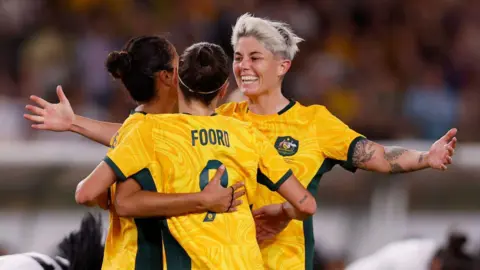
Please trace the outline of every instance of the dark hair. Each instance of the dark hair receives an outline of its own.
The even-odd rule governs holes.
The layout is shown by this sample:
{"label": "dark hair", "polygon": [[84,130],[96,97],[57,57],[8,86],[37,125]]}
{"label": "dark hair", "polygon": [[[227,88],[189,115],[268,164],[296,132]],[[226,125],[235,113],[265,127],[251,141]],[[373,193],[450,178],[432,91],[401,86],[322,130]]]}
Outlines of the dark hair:
{"label": "dark hair", "polygon": [[467,237],[463,233],[455,232],[450,234],[448,238],[448,242],[445,247],[442,248],[437,251],[434,258],[435,259],[439,260],[442,266],[441,270],[473,270],[474,264],[473,257],[464,250],[464,246],[467,241]]}
{"label": "dark hair", "polygon": [[125,45],[123,51],[115,51],[110,53],[107,58],[105,65],[109,73],[116,79],[121,79],[126,88],[133,99],[138,102],[146,102],[151,100],[156,94],[155,81],[154,73],[164,70],[169,71],[173,71],[174,47],[167,39],[157,36],[141,36],[132,39]]}
{"label": "dark hair", "polygon": [[104,248],[102,241],[103,230],[101,216],[94,216],[90,213],[87,213],[82,220],[80,230],[71,233],[60,242],[57,247],[58,251],[58,255],[68,260],[71,266],[67,269],[101,269],[102,263],[103,262]]}
{"label": "dark hair", "polygon": [[180,57],[179,72],[180,84],[180,88],[187,101],[193,100],[198,100],[208,106],[218,94],[220,89],[226,82],[229,76],[229,72],[228,57],[222,48],[215,44],[205,42],[201,42],[188,47]]}

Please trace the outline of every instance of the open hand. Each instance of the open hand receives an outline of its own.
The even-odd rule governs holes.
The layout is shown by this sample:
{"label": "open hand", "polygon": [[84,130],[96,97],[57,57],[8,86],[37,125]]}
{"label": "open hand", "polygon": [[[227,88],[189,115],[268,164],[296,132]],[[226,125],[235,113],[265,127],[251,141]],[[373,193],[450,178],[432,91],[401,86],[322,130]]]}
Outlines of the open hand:
{"label": "open hand", "polygon": [[448,165],[452,163],[452,158],[454,154],[456,146],[457,138],[455,137],[457,133],[457,129],[454,128],[450,130],[442,137],[433,144],[432,145],[428,153],[428,163],[431,168],[441,170],[446,170]]}
{"label": "open hand", "polygon": [[254,217],[255,221],[257,236],[257,241],[260,245],[263,241],[273,239],[276,235],[284,230],[288,225],[291,220],[284,211],[281,204],[271,204],[273,205],[268,205],[255,210],[252,213]]}
{"label": "open hand", "polygon": [[56,92],[60,102],[53,104],[35,95],[30,96],[30,100],[34,101],[39,106],[30,105],[26,105],[26,109],[32,114],[24,114],[24,118],[35,123],[31,127],[35,129],[61,132],[62,131],[68,131],[72,126],[75,116],[72,108],[68,100],[63,91],[61,86],[57,86]]}

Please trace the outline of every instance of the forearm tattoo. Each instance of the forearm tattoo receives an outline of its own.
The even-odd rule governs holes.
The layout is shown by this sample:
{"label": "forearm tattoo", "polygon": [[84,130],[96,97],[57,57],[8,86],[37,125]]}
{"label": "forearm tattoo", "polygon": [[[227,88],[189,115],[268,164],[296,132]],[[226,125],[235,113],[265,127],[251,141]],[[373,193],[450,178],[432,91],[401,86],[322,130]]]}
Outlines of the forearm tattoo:
{"label": "forearm tattoo", "polygon": [[363,169],[367,169],[365,163],[369,162],[373,157],[375,153],[374,144],[373,142],[365,139],[358,141],[355,146],[354,151],[352,158],[352,162],[355,167]]}
{"label": "forearm tattoo", "polygon": [[400,164],[396,162],[401,156],[407,152],[408,152],[408,150],[400,147],[385,147],[384,159],[390,164],[390,173],[401,173],[406,172],[409,170],[405,170]]}
{"label": "forearm tattoo", "polygon": [[[364,139],[366,140],[361,140],[355,145],[354,152],[352,158],[353,165],[358,168],[368,170],[367,163],[373,159],[375,155],[376,151],[375,143],[371,141]],[[393,174],[396,173],[402,173],[410,171],[410,170],[404,168],[398,163],[398,159],[410,150],[399,147],[384,147],[384,153],[383,158],[390,165],[389,172]],[[424,157],[422,154],[419,158],[419,164],[423,161]]]}

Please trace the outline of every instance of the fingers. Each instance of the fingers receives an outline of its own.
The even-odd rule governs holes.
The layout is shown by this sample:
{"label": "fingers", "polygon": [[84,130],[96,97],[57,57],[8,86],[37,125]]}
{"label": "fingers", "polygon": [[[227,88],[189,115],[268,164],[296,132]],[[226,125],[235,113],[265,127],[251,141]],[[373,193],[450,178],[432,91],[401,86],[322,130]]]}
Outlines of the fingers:
{"label": "fingers", "polygon": [[263,208],[259,208],[252,211],[252,215],[255,217],[259,216],[264,215],[264,208],[262,207]]}
{"label": "fingers", "polygon": [[446,150],[448,151],[448,155],[450,156],[454,156],[453,155],[455,151],[448,143],[446,146]]}
{"label": "fingers", "polygon": [[233,212],[237,211],[237,206],[241,205],[244,202],[241,200],[237,200],[233,202],[231,207],[228,212]]}
{"label": "fingers", "polygon": [[238,182],[231,186],[231,188],[232,186],[234,190],[236,190],[244,186],[244,183],[242,182]]}
{"label": "fingers", "polygon": [[456,135],[457,133],[457,129],[455,128],[453,128],[449,130],[442,138],[444,140],[448,142],[452,140]]}
{"label": "fingers", "polygon": [[24,114],[24,118],[31,121],[39,123],[43,123],[44,121],[44,117],[42,116],[26,114]]}
{"label": "fingers", "polygon": [[457,138],[455,137],[447,144],[450,146],[454,149],[456,148]]}
{"label": "fingers", "polygon": [[444,163],[448,164],[452,164],[453,159],[452,158],[451,156],[447,156],[446,158],[446,162]]}
{"label": "fingers", "polygon": [[50,103],[43,99],[37,96],[33,95],[31,97],[30,95],[30,100],[34,101],[36,103],[41,107],[44,108],[51,104]]}
{"label": "fingers", "polygon": [[243,194],[244,196],[246,192],[245,189],[243,189],[241,190],[236,192],[234,195],[233,199],[237,199],[243,196]]}
{"label": "fingers", "polygon": [[30,105],[26,105],[26,107],[25,107],[28,111],[32,113],[40,116],[44,116],[45,112],[44,109],[40,108],[36,106]]}
{"label": "fingers", "polygon": [[447,170],[447,166],[444,164],[443,163],[440,167],[440,170],[445,171]]}
{"label": "fingers", "polygon": [[42,130],[46,130],[47,128],[45,124],[32,124],[31,127],[35,129]]}
{"label": "fingers", "polygon": [[62,87],[59,84],[56,89],[57,95],[59,99],[60,103],[64,103],[69,104],[69,101],[63,91]]}

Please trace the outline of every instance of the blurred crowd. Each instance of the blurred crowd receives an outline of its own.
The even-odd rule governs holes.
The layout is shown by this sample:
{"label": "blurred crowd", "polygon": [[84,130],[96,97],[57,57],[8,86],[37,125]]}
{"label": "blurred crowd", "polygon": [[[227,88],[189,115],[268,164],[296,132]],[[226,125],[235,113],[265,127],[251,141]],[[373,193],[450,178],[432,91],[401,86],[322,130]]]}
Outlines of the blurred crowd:
{"label": "blurred crowd", "polygon": [[144,34],[166,34],[180,52],[190,44],[200,41],[211,41],[220,44],[231,55],[230,35],[232,26],[238,16],[246,12],[288,22],[300,36],[305,39],[285,81],[284,90],[287,95],[305,104],[323,104],[350,126],[372,139],[401,139],[406,138],[433,139],[440,136],[451,127],[459,127],[459,139],[463,141],[479,141],[480,102],[480,52],[480,17],[476,16],[480,10],[480,1],[470,0],[258,0],[234,1],[228,0],[6,0],[0,2],[0,120],[4,127],[0,132],[0,140],[37,139],[48,134],[31,132],[27,122],[20,119],[30,94],[38,95],[55,102],[55,86],[62,84],[77,114],[118,122],[124,119],[133,105],[104,69],[104,62],[109,51],[119,49],[132,36]]}

